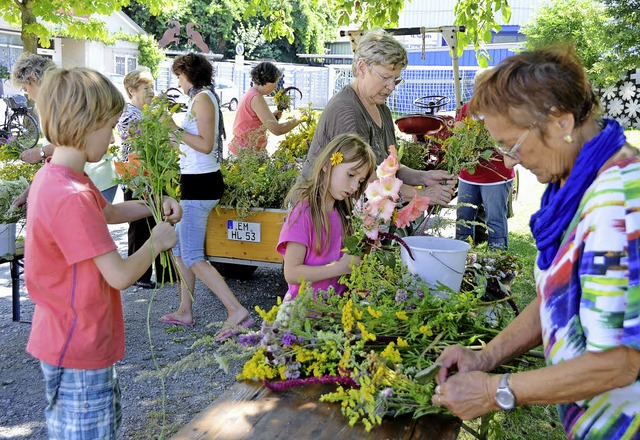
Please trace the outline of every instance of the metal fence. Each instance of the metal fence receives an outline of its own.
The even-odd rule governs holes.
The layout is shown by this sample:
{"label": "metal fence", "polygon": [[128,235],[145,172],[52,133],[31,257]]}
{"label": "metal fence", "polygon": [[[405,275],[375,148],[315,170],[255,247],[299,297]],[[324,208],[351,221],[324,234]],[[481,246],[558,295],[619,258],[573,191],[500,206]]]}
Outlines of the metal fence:
{"label": "metal fence", "polygon": [[[310,103],[313,108],[323,109],[331,97],[354,80],[350,65],[336,65],[321,67],[287,64],[277,64],[284,74],[284,87],[294,86],[301,90],[302,98],[297,94],[292,94],[292,108],[307,107]],[[413,101],[418,97],[438,95],[451,98],[450,103],[440,110],[455,110],[453,71],[451,67],[416,66],[407,68],[403,73],[404,83],[395,89],[386,103],[395,114],[409,114],[421,111],[413,105]],[[243,65],[240,72],[234,62],[213,62],[215,76],[234,82],[241,96],[251,85],[250,71],[252,66]],[[466,102],[470,98],[473,88],[473,80],[477,67],[460,67],[462,102]],[[178,84],[175,76],[170,74],[170,63],[165,61],[158,76],[157,83],[158,90],[164,90],[168,87],[174,87]]]}

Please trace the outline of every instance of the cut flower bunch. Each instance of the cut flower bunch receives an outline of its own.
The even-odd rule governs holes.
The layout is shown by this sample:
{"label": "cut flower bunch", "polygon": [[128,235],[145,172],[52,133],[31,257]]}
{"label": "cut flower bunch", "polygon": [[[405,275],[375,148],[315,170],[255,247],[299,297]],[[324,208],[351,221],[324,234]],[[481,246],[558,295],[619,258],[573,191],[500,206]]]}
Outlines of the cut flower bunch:
{"label": "cut flower bunch", "polygon": [[[238,342],[253,351],[253,356],[244,366],[237,378],[262,382],[269,388],[277,390],[313,383],[338,383],[336,390],[322,396],[320,400],[339,403],[350,424],[362,423],[368,431],[382,422],[382,417],[410,414],[416,417],[430,413],[440,413],[444,410],[431,404],[435,382],[420,383],[415,375],[431,365],[445,346],[455,344],[470,346],[483,344],[495,336],[506,321],[505,316],[490,325],[484,310],[495,306],[496,302],[482,302],[476,292],[449,292],[449,296],[437,295],[430,291],[428,286],[399,263],[398,252],[379,249],[364,255],[362,263],[341,280],[348,288],[342,297],[332,291],[314,293],[309,284],[303,284],[295,301],[280,303],[267,312],[257,309],[264,321],[261,331],[242,335]],[[388,265],[387,253],[392,253],[396,264]]]}
{"label": "cut flower bunch", "polygon": [[495,151],[495,141],[483,122],[479,119],[465,118],[454,125],[451,136],[442,141],[442,148],[444,152],[444,157],[442,163],[446,168],[447,172],[458,175],[462,169],[466,169],[470,174],[474,174],[475,170],[477,166],[482,166],[481,160],[490,160]]}
{"label": "cut flower bunch", "polygon": [[390,232],[409,227],[413,221],[423,215],[429,204],[429,198],[417,196],[415,191],[411,201],[404,206],[400,201],[400,189],[404,182],[395,176],[400,166],[395,146],[389,146],[390,154],[377,168],[376,172],[378,179],[369,183],[365,192],[365,198],[356,201],[351,221],[355,232],[344,240],[344,244],[348,253],[352,255],[361,255],[371,248],[381,248],[384,239],[394,239],[406,247],[401,238]]}
{"label": "cut flower bunch", "polygon": [[428,199],[416,197],[404,207],[398,208],[398,193],[402,182],[394,176],[399,167],[396,149],[391,145],[389,157],[376,169],[379,179],[370,183],[365,193],[367,199],[358,201],[352,217],[355,233],[345,240],[346,252],[362,256],[361,264],[353,267],[352,273],[341,277],[340,282],[346,286],[346,291],[338,296],[334,290],[314,292],[310,284],[302,283],[297,297],[293,301],[279,302],[269,312],[257,309],[263,320],[261,331],[243,334],[238,341],[253,355],[244,365],[238,379],[261,381],[271,390],[282,390],[301,385],[321,383],[338,385],[336,389],[321,396],[320,401],[340,403],[342,411],[351,426],[360,423],[368,430],[381,423],[383,417],[407,414],[417,417],[447,411],[430,403],[436,383],[421,379],[424,370],[432,366],[444,347],[454,344],[479,347],[493,338],[511,317],[495,306],[507,300],[483,301],[483,286],[458,293],[440,285],[436,293],[417,276],[410,274],[400,260],[398,247],[381,243],[382,238],[392,238],[402,244],[401,239],[384,231],[391,227],[404,228],[427,208]]}
{"label": "cut flower bunch", "polygon": [[[175,137],[168,120],[178,109],[180,105],[176,104],[170,108],[166,98],[156,97],[150,105],[144,105],[142,109],[142,118],[131,127],[131,131],[124,140],[131,148],[127,163],[116,162],[115,166],[119,176],[117,183],[124,184],[132,193],[132,198],[142,200],[151,210],[154,220],[158,223],[163,222],[163,214],[162,203],[165,195],[177,199],[180,171],[179,167],[180,151],[175,144]],[[162,266],[170,265],[171,251],[163,251],[161,255]]]}

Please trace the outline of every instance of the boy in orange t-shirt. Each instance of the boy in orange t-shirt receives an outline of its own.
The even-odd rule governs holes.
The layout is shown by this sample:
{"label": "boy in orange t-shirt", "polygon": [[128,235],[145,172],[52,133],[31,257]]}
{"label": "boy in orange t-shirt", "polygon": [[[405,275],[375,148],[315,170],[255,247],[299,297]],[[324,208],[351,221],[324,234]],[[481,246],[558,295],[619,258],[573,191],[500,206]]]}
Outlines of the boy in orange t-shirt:
{"label": "boy in orange t-shirt", "polygon": [[113,139],[113,131],[124,105],[123,97],[111,82],[100,73],[87,69],[52,69],[43,80],[37,102],[44,133],[55,147],[52,156],[36,174],[28,197],[27,232],[25,243],[25,282],[35,308],[27,351],[40,360],[45,382],[48,405],[45,411],[49,437],[56,439],[89,438],[115,438],[121,422],[120,391],[114,364],[124,356],[124,328],[120,291],[134,283],[150,265],[158,252],[171,248],[176,242],[176,234],[171,225],[181,219],[181,207],[175,200],[167,198],[164,203],[165,220],[154,228],[150,238],[138,252],[126,259],[121,258],[106,224],[133,221],[150,215],[149,209],[137,200],[111,205],[83,171],[86,162],[99,162]]}

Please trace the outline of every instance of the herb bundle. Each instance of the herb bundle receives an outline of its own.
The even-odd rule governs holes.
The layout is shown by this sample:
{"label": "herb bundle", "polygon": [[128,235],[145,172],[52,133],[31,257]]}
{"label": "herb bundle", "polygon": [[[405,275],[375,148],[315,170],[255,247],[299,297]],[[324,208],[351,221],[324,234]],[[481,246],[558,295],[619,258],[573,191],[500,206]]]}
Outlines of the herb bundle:
{"label": "herb bundle", "polygon": [[[506,314],[490,313],[498,303],[481,301],[477,292],[449,292],[449,296],[436,295],[417,277],[411,274],[400,264],[397,250],[375,250],[364,256],[361,264],[341,280],[348,288],[341,297],[332,291],[314,293],[310,285],[303,284],[295,301],[277,304],[268,312],[257,309],[264,321],[261,331],[242,335],[238,342],[254,354],[237,378],[264,382],[267,387],[278,390],[311,383],[334,383],[338,385],[335,391],[321,396],[322,401],[339,402],[350,424],[362,423],[368,431],[381,422],[382,417],[411,414],[415,417],[430,413],[440,413],[446,411],[431,404],[435,382],[422,383],[415,375],[432,364],[443,348],[453,344],[471,346],[484,344],[496,335],[507,320]],[[385,254],[394,256],[389,260]]]}
{"label": "herb bundle", "polygon": [[[145,205],[149,207],[156,223],[163,221],[163,199],[165,195],[177,199],[180,171],[179,167],[180,151],[175,144],[175,137],[168,119],[179,109],[177,104],[169,109],[169,104],[166,98],[154,98],[151,104],[143,106],[141,119],[130,127],[130,132],[123,141],[131,147],[131,152],[128,163],[115,162],[116,170],[120,176],[116,183],[125,184],[132,192],[133,198],[142,200]],[[171,250],[160,253],[162,265],[166,267],[170,264]]]}
{"label": "herb bundle", "polygon": [[477,166],[482,166],[481,160],[490,160],[495,151],[495,141],[481,120],[469,118],[465,118],[461,121],[456,123],[453,128],[451,136],[442,141],[442,148],[444,152],[444,157],[442,163],[446,168],[447,172],[458,175],[462,169],[466,169],[470,174],[474,173]]}

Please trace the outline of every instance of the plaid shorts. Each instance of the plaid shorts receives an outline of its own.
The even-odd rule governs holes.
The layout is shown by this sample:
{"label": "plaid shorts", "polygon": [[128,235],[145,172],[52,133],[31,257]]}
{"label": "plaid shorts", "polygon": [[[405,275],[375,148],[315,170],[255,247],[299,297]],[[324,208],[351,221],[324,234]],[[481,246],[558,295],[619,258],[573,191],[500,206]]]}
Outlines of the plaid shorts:
{"label": "plaid shorts", "polygon": [[116,371],[114,366],[96,370],[85,370],[57,367],[41,361],[41,366],[44,376],[48,405],[45,410],[49,439],[73,440],[88,439],[116,439],[116,435],[122,421],[122,415],[121,394]]}

